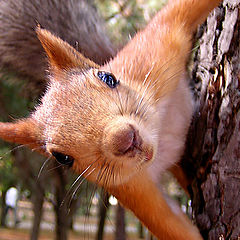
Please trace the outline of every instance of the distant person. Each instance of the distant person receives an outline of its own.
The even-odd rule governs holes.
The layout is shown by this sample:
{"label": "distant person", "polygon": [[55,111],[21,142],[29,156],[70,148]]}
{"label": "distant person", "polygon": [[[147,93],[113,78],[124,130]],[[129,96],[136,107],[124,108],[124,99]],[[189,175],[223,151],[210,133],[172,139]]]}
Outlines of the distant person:
{"label": "distant person", "polygon": [[11,210],[13,211],[14,215],[14,223],[16,227],[19,222],[19,220],[17,218],[17,208],[18,194],[18,190],[14,187],[12,187],[8,189],[6,195],[6,204],[5,217],[7,218],[8,211]]}

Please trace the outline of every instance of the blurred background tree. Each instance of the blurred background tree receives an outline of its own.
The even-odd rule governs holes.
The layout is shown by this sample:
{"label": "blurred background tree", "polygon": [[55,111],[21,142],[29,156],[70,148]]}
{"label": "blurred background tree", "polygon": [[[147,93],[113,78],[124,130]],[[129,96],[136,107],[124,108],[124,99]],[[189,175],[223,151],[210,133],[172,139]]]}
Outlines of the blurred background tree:
{"label": "blurred background tree", "polygon": [[154,0],[122,0],[118,1],[112,0],[95,0],[96,4],[103,17],[104,18],[112,38],[114,42],[121,46],[128,42],[135,34],[138,30],[143,29],[147,22],[151,19],[154,14],[166,4],[167,0],[160,0],[162,1]]}

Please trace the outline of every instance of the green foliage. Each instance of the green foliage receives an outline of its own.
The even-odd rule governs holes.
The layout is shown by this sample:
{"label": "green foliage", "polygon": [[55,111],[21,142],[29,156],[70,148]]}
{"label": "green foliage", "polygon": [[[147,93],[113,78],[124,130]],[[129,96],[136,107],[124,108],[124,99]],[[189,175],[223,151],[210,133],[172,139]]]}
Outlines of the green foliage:
{"label": "green foliage", "polygon": [[[28,91],[27,82],[20,79],[16,77],[14,73],[9,73],[1,72],[0,83],[0,121],[10,121],[28,115],[29,109],[33,109],[33,104],[25,94],[26,91]],[[13,155],[11,154],[13,146],[0,140],[0,191],[5,191],[12,185],[17,183],[17,170],[13,163]]]}
{"label": "green foliage", "polygon": [[28,89],[27,84],[27,82],[20,79],[16,79],[15,74],[11,73],[7,73],[9,74],[3,74],[0,79],[0,95],[1,99],[0,100],[6,112],[5,114],[1,114],[0,116],[0,120],[8,120],[9,115],[14,118],[17,118],[25,116],[29,113],[29,109],[33,109],[33,102],[29,100],[25,93]]}
{"label": "green foliage", "polygon": [[15,175],[16,170],[13,165],[12,156],[11,156],[9,148],[5,146],[6,147],[1,147],[1,144],[0,146],[0,191],[6,191],[9,187],[10,186],[16,183],[17,180],[16,179]]}
{"label": "green foliage", "polygon": [[99,9],[101,14],[104,18],[107,24],[112,37],[115,42],[121,45],[129,40],[129,38],[133,37],[138,30],[143,28],[146,24],[152,17],[166,2],[166,0],[122,0],[118,1],[112,0],[95,0],[96,4]]}

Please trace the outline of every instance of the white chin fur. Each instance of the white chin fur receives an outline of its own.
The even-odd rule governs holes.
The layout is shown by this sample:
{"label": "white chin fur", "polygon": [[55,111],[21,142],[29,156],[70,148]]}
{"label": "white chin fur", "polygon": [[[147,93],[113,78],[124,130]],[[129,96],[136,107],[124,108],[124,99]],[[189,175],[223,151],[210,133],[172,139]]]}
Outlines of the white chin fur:
{"label": "white chin fur", "polygon": [[178,86],[176,90],[159,102],[158,108],[162,119],[161,118],[158,135],[159,136],[157,153],[153,162],[148,169],[152,178],[155,182],[158,182],[162,172],[170,167],[180,160],[182,154],[183,154],[187,132],[191,121],[193,109],[193,102],[190,90],[187,85],[187,81],[185,79],[181,79]]}

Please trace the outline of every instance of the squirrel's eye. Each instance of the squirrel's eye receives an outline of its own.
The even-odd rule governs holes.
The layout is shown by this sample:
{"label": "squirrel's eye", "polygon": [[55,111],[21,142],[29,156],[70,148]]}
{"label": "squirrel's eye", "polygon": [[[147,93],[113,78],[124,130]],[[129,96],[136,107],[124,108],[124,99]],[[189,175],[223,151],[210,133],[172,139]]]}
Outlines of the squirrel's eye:
{"label": "squirrel's eye", "polygon": [[100,80],[105,83],[111,88],[115,88],[119,83],[119,82],[115,77],[114,75],[108,72],[100,71],[99,70],[97,74]]}
{"label": "squirrel's eye", "polygon": [[73,165],[74,159],[74,158],[68,155],[65,155],[61,153],[57,152],[52,152],[52,154],[55,158],[60,164],[66,165],[70,167]]}

